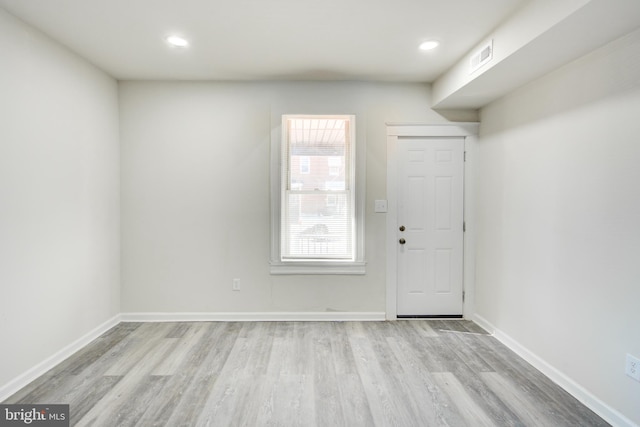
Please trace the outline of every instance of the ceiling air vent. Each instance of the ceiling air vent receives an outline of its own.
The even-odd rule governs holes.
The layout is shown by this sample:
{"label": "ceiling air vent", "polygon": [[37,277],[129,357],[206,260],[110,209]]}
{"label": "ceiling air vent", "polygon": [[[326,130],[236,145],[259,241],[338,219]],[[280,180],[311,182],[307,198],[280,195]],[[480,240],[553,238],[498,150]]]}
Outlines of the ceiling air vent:
{"label": "ceiling air vent", "polygon": [[470,69],[469,73],[472,73],[487,63],[492,60],[493,54],[493,40],[490,40],[487,44],[481,47],[477,52],[473,54],[470,60]]}

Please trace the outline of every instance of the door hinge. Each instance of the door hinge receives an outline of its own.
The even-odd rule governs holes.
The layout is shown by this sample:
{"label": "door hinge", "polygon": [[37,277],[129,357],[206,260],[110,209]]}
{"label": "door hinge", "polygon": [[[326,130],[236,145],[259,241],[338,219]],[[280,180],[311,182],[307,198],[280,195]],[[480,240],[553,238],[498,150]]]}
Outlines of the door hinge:
{"label": "door hinge", "polygon": [[465,291],[463,291],[462,294],[462,301],[465,302]]}
{"label": "door hinge", "polygon": [[463,156],[463,161],[466,162],[467,157],[467,153],[468,152],[464,151]]}
{"label": "door hinge", "polygon": [[463,222],[463,232],[466,232],[466,222]]}

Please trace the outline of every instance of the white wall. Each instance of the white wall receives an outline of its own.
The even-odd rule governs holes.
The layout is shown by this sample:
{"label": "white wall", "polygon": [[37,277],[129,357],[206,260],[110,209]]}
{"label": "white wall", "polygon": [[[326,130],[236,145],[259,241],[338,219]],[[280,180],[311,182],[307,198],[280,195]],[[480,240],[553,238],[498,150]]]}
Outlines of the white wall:
{"label": "white wall", "polygon": [[0,339],[1,345],[0,386],[6,384],[117,314],[119,310],[119,166],[117,83],[105,74],[0,9]]}
{"label": "white wall", "polygon": [[[430,88],[420,84],[385,84],[338,82],[191,83],[161,82],[155,83],[125,82],[120,85],[122,147],[123,312],[383,312],[385,308],[385,215],[373,213],[373,200],[386,197],[386,121],[444,122],[444,118],[430,110]],[[356,114],[360,133],[357,138],[366,143],[366,246],[367,274],[363,276],[273,276],[269,274],[270,240],[269,168],[271,129],[280,125],[282,113]],[[232,292],[232,278],[241,278],[241,292]]]}
{"label": "white wall", "polygon": [[479,316],[594,396],[635,423],[640,424],[640,383],[624,376],[625,353],[640,356],[640,157],[640,30],[629,35],[516,91],[481,110],[478,187],[476,309]]}

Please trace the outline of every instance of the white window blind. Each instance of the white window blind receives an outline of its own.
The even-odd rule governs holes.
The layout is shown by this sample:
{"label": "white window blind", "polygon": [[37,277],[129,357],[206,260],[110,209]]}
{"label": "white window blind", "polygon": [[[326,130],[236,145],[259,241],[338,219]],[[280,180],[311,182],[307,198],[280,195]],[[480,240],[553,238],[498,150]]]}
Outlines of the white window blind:
{"label": "white window blind", "polygon": [[281,261],[355,261],[355,233],[354,196],[355,180],[354,167],[355,121],[353,116],[290,116],[285,118],[283,125],[281,195]]}

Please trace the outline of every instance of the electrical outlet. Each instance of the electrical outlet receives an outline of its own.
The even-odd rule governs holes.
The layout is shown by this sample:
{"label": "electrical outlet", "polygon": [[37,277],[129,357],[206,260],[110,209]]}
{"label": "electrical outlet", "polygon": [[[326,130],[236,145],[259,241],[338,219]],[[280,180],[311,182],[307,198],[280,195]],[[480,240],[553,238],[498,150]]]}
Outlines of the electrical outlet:
{"label": "electrical outlet", "polygon": [[232,289],[234,291],[240,291],[240,280],[239,278],[235,278],[234,280],[233,278],[233,282]]}
{"label": "electrical outlet", "polygon": [[640,381],[640,359],[637,358],[627,353],[626,360],[625,371],[626,375],[636,380],[636,381]]}

